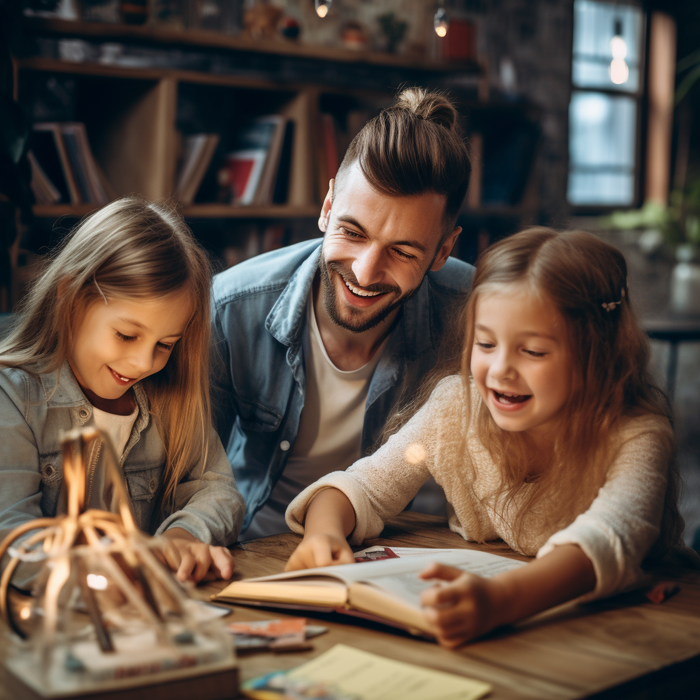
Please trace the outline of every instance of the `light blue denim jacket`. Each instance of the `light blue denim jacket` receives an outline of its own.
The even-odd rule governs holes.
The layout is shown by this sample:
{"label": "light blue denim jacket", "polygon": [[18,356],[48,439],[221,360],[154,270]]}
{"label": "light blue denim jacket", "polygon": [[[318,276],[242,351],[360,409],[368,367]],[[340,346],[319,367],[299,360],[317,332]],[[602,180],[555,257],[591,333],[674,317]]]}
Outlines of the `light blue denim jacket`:
{"label": "light blue denim jacket", "polygon": [[[249,260],[215,276],[213,285],[212,330],[215,351],[220,363],[212,382],[217,428],[227,453],[238,486],[246,502],[245,530],[267,499],[284,469],[290,450],[296,439],[305,396],[304,334],[308,333],[305,309],[321,253],[321,241],[316,239],[287,247]],[[387,418],[404,392],[408,395],[416,390],[422,378],[435,365],[438,347],[447,323],[470,289],[474,268],[451,257],[440,271],[427,273],[418,291],[404,305],[371,381],[367,398],[362,438],[363,455],[376,447]]]}
{"label": "light blue denim jacket", "polygon": [[[60,372],[35,376],[21,369],[0,368],[0,538],[4,538],[14,527],[38,517],[55,515],[63,478],[63,465],[60,438],[61,432],[82,426],[92,418],[92,406],[82,392],[68,364],[64,364]],[[133,386],[138,408],[138,415],[120,462],[125,479],[137,525],[148,533],[159,534],[172,527],[181,527],[204,543],[228,546],[236,541],[241,527],[245,507],[219,439],[212,428],[210,437],[208,462],[204,470],[198,465],[185,475],[176,489],[174,507],[170,513],[162,513],[159,497],[164,474],[165,450],[157,427],[150,415],[148,401],[143,387],[138,384]]]}

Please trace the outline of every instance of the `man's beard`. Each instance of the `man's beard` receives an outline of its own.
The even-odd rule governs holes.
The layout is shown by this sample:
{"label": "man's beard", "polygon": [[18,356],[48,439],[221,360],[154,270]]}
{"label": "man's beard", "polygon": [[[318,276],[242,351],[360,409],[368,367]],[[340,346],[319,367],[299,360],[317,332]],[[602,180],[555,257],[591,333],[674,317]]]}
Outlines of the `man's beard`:
{"label": "man's beard", "polygon": [[[321,254],[319,264],[324,308],[333,322],[340,327],[355,333],[362,333],[376,326],[390,315],[393,311],[401,306],[416,293],[420,285],[402,295],[400,288],[388,285],[376,284],[363,287],[357,283],[355,276],[344,268],[339,262],[331,262],[327,263]],[[376,312],[376,314],[368,318],[358,318],[356,322],[342,318],[338,311],[337,296],[331,275],[331,271],[335,271],[344,280],[348,280],[351,284],[369,292],[392,293],[399,293],[398,299]],[[348,312],[353,316],[353,309]]]}

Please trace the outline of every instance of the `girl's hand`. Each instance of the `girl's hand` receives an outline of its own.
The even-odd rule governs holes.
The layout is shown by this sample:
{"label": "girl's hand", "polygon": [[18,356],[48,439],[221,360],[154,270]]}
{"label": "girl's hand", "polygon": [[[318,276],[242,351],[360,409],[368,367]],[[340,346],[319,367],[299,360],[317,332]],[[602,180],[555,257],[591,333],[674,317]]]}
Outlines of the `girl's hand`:
{"label": "girl's hand", "polygon": [[345,538],[333,535],[323,534],[314,534],[304,537],[301,543],[294,552],[285,566],[286,571],[342,564],[348,564],[355,563],[353,553]]}
{"label": "girl's hand", "polygon": [[499,584],[493,579],[486,579],[443,564],[432,564],[419,575],[423,580],[438,579],[448,583],[439,583],[421,593],[421,603],[424,609],[424,615],[431,626],[438,642],[444,647],[454,648],[476,637],[480,636],[502,624],[498,617],[499,606],[497,602]]}
{"label": "girl's hand", "polygon": [[208,545],[199,541],[183,528],[171,528],[161,535],[166,541],[161,551],[161,560],[174,571],[177,579],[182,582],[190,580],[195,583],[220,579],[230,580],[234,569],[234,560],[230,551],[225,547]]}

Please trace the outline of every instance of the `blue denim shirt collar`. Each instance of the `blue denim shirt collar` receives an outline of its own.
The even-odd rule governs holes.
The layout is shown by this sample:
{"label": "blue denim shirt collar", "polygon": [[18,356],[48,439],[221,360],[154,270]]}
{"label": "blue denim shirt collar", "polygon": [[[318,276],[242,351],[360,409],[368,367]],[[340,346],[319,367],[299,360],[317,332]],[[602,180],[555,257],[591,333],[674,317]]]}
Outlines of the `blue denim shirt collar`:
{"label": "blue denim shirt collar", "polygon": [[[93,407],[82,391],[68,362],[66,360],[58,371],[39,375],[49,408],[65,408],[86,409],[87,413],[82,423],[87,422],[92,416]],[[125,456],[134,441],[138,441],[138,435],[147,427],[150,417],[149,405],[145,390],[138,382],[133,388],[134,395],[139,409],[139,415],[135,423],[132,437],[136,436],[136,440],[130,440],[125,451]]]}

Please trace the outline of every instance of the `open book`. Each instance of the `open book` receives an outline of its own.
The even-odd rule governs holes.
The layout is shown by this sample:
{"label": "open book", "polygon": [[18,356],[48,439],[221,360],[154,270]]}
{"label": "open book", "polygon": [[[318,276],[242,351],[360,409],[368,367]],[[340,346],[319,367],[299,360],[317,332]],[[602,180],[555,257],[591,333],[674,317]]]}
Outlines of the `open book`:
{"label": "open book", "polygon": [[418,574],[434,560],[486,578],[522,566],[523,562],[480,551],[464,549],[435,554],[429,553],[414,556],[302,570],[233,582],[211,599],[222,601],[264,606],[344,613],[376,620],[406,629],[415,634],[431,634],[420,605],[420,593],[436,583],[419,579]]}

